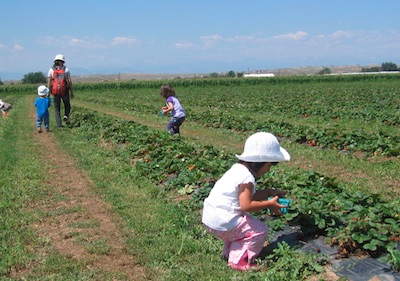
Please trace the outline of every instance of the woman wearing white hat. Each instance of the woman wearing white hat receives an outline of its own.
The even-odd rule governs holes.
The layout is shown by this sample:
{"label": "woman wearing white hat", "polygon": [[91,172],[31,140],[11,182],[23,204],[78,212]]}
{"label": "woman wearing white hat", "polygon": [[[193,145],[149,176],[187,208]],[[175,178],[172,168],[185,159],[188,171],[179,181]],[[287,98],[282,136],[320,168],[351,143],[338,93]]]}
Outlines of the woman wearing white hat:
{"label": "woman wearing white hat", "polygon": [[[231,268],[243,271],[255,267],[254,260],[261,251],[268,234],[268,227],[261,221],[248,213],[270,208],[271,214],[281,214],[280,208],[288,207],[277,202],[286,192],[273,189],[256,190],[256,179],[268,172],[273,165],[290,160],[289,153],[281,147],[277,139],[272,133],[259,132],[250,136],[246,141],[243,153],[236,156],[239,160],[219,179],[204,202],[202,220],[209,232],[224,241],[224,247],[223,254]],[[271,200],[266,199],[273,196]]]}
{"label": "woman wearing white hat", "polygon": [[74,96],[73,90],[73,86],[69,69],[64,65],[65,61],[65,57],[61,54],[56,54],[53,67],[50,68],[48,72],[48,87],[54,99],[55,116],[57,127],[63,127],[61,119],[61,100],[64,104],[64,115],[62,119],[68,124],[69,122],[69,117],[71,109],[70,101]]}

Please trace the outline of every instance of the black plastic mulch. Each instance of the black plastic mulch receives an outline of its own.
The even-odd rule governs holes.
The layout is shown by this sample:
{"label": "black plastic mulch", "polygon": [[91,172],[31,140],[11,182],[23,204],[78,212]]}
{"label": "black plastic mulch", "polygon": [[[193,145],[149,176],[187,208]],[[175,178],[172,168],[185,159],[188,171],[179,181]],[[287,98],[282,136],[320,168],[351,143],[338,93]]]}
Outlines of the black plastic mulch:
{"label": "black plastic mulch", "polygon": [[[322,254],[330,263],[331,270],[339,277],[343,277],[350,281],[366,281],[374,278],[378,278],[382,281],[400,281],[400,272],[394,272],[390,264],[379,261],[379,259],[367,257],[363,258],[356,257],[344,258],[337,258],[338,249],[336,247],[332,247],[325,242],[325,237],[321,236],[314,238],[303,239],[304,236],[300,226],[292,226],[286,225],[284,230],[275,232],[270,235],[269,240],[270,244],[262,250],[262,255],[266,255],[272,252],[279,242],[285,242],[292,247],[298,247],[299,251],[309,252],[317,254]],[[398,246],[400,250],[400,242]]]}

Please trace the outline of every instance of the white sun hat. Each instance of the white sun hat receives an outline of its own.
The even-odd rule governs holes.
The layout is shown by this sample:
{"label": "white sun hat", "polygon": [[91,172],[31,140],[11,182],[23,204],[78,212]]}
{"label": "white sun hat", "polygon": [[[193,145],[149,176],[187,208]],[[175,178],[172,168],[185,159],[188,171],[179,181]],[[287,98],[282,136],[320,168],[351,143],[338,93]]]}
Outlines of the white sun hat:
{"label": "white sun hat", "polygon": [[246,140],[243,153],[240,155],[236,155],[237,159],[247,162],[281,162],[290,160],[290,155],[285,149],[281,147],[277,138],[273,134],[265,132],[258,132],[250,136],[247,140]]}
{"label": "white sun hat", "polygon": [[65,58],[63,54],[57,54],[55,57],[54,61],[60,60],[61,61],[65,62]]}
{"label": "white sun hat", "polygon": [[44,96],[48,94],[49,92],[49,90],[46,86],[42,85],[38,87],[38,95],[40,96]]}

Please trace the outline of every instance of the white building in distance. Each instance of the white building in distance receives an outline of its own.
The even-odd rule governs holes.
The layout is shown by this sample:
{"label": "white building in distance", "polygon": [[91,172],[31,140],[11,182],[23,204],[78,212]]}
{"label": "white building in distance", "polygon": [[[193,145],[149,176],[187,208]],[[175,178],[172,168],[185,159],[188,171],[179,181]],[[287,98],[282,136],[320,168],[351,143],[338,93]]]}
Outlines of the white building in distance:
{"label": "white building in distance", "polygon": [[272,73],[250,73],[248,74],[243,74],[243,77],[252,78],[256,78],[268,77],[272,77],[276,76]]}

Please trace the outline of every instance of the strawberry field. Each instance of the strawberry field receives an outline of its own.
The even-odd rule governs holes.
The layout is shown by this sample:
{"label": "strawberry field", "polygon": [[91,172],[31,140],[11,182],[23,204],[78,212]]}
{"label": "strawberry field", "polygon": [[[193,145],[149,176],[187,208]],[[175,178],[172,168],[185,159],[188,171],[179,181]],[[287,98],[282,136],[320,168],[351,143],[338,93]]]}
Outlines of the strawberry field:
{"label": "strawberry field", "polygon": [[[170,81],[187,113],[187,120],[182,127],[182,137],[170,136],[163,129],[169,118],[158,116],[158,111],[164,102],[159,93],[159,86],[163,83],[156,81],[138,81],[95,84],[79,84],[75,86],[76,95],[70,132],[79,135],[89,143],[101,148],[107,144],[109,157],[128,163],[142,176],[150,180],[157,188],[154,196],[163,197],[190,212],[197,213],[201,210],[202,203],[215,182],[236,160],[234,153],[240,153],[247,136],[257,131],[268,131],[278,136],[283,147],[287,148],[293,159],[291,163],[279,165],[257,182],[260,187],[266,186],[286,190],[292,202],[286,215],[268,222],[272,231],[281,229],[286,225],[300,225],[307,238],[321,235],[327,237],[327,242],[339,248],[338,256],[343,257],[360,254],[375,257],[383,256],[396,272],[400,269],[400,253],[397,247],[400,239],[400,76],[381,76],[363,77],[303,77],[256,79],[232,79],[178,80]],[[200,217],[196,216],[188,224],[186,231],[193,237],[199,236]],[[0,89],[5,95],[25,93],[28,88],[20,87],[12,91],[12,87]],[[119,112],[133,117],[125,118],[116,117]],[[266,211],[255,214],[263,219],[266,215]]]}
{"label": "strawberry field", "polygon": [[[201,126],[231,130],[237,132],[249,132],[263,130],[271,131],[279,136],[301,144],[339,150],[359,151],[368,155],[399,156],[400,152],[400,141],[398,131],[400,120],[400,109],[398,81],[391,77],[375,81],[333,82],[329,80],[325,82],[317,82],[302,80],[283,83],[279,80],[275,83],[268,81],[263,84],[253,85],[253,81],[246,81],[241,84],[224,82],[220,82],[221,86],[213,80],[194,83],[176,82],[183,85],[179,93],[185,101],[190,120]],[[138,114],[156,114],[160,100],[156,93],[158,84],[117,83],[111,85],[116,88],[110,91],[100,88],[96,94],[82,96],[82,100],[108,105],[113,108],[133,111]],[[130,85],[134,91],[127,89]]]}
{"label": "strawberry field", "polygon": [[[244,85],[202,85],[184,85],[176,87],[178,95],[188,112],[188,120],[198,126],[229,131],[233,134],[249,135],[255,131],[269,131],[280,137],[283,142],[291,142],[317,149],[338,151],[338,158],[341,152],[362,154],[364,158],[373,157],[398,168],[400,149],[400,100],[399,79],[383,79],[376,81],[326,82],[298,81],[287,83],[269,83],[254,85],[250,82]],[[283,173],[275,172],[260,180],[260,186],[267,185],[288,190],[293,202],[288,215],[277,223],[299,223],[314,232],[327,236],[332,244],[340,245],[342,256],[350,255],[362,250],[374,256],[395,248],[400,236],[400,213],[398,189],[393,192],[398,197],[385,202],[378,194],[372,194],[362,191],[346,190],[342,183],[327,175],[321,174],[316,167],[311,171]],[[107,142],[124,145],[125,149],[120,152],[130,159],[136,159],[136,168],[165,190],[190,195],[190,203],[193,208],[200,208],[213,183],[235,160],[232,154],[228,154],[214,147],[198,145],[185,138],[177,139],[131,122],[117,122],[104,116],[100,117],[95,112],[78,112],[75,117],[78,127],[84,126],[86,131],[99,135]],[[103,104],[122,111],[130,111],[139,116],[156,116],[161,102],[157,88],[136,85],[133,89],[124,89],[100,90],[83,94],[80,98],[86,102]],[[86,128],[90,124],[95,127]]]}

